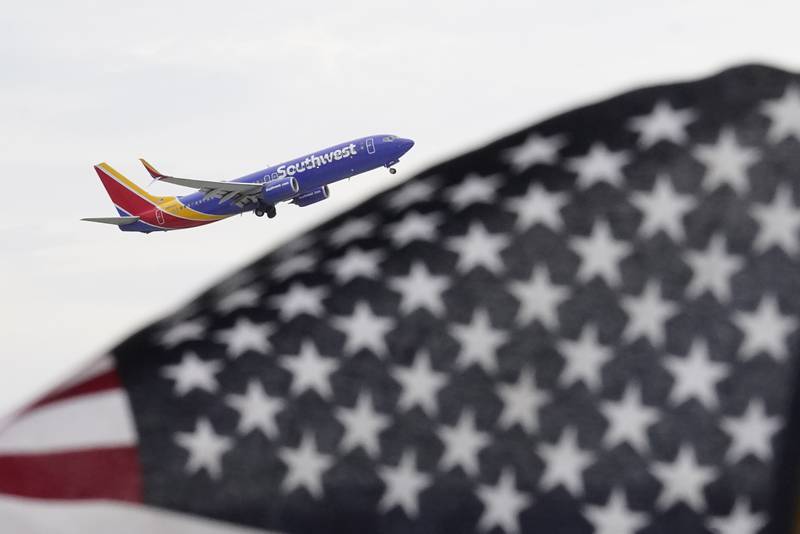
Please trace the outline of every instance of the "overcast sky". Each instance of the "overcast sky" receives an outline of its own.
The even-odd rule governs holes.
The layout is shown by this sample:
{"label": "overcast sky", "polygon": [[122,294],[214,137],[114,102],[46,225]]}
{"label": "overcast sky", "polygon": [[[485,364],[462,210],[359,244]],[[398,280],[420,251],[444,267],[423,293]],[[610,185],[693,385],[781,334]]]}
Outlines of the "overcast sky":
{"label": "overcast sky", "polygon": [[[252,258],[355,203],[437,161],[558,112],[638,85],[702,76],[735,64],[757,60],[797,70],[797,23],[800,11],[792,2],[746,2],[725,1],[652,3],[635,0],[594,2],[466,2],[462,0],[429,2],[174,2],[136,0],[126,8],[117,2],[4,2],[0,26],[0,168],[4,201],[0,216],[0,366],[0,413],[16,406],[121,339]],[[380,170],[332,187],[332,198],[310,208],[283,207],[274,221],[246,215],[198,229],[154,235],[127,234],[110,227],[79,222],[79,217],[116,215],[91,165],[104,160],[141,185],[149,183],[136,158],[146,157],[162,171],[191,178],[230,179],[341,141],[371,133],[393,133],[413,138],[417,144],[398,167],[395,178]],[[154,192],[184,193],[176,187],[157,183]]]}

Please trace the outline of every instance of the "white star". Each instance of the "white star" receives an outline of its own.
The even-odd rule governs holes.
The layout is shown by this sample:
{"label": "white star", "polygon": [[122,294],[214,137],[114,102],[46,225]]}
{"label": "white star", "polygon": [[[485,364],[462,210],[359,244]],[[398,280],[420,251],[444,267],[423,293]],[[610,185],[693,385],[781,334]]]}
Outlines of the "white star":
{"label": "white star", "polygon": [[318,262],[316,256],[310,253],[296,254],[284,259],[274,267],[270,273],[276,280],[284,280],[301,273],[307,272],[316,267]]}
{"label": "white star", "polygon": [[180,363],[164,367],[160,374],[164,377],[175,381],[174,388],[175,394],[179,396],[185,395],[196,388],[211,393],[216,392],[219,386],[215,375],[222,370],[223,365],[220,361],[212,360],[207,361],[200,359],[195,352],[185,352]]}
{"label": "white star", "polygon": [[639,145],[647,149],[662,140],[670,141],[676,144],[683,144],[688,138],[686,127],[697,118],[697,114],[691,110],[687,109],[675,110],[667,101],[658,101],[649,115],[634,117],[630,119],[628,127],[639,134]]}
{"label": "white star", "polygon": [[395,366],[390,372],[392,376],[401,386],[402,390],[398,404],[401,410],[409,410],[418,405],[429,417],[435,417],[438,412],[437,394],[447,382],[447,375],[436,371],[432,368],[429,355],[421,351],[416,356],[412,367],[405,367]]}
{"label": "white star", "polygon": [[650,280],[645,286],[639,296],[623,296],[621,304],[628,316],[628,321],[622,337],[627,341],[632,343],[642,337],[647,338],[654,347],[658,348],[664,343],[666,332],[666,322],[678,312],[678,307],[675,303],[667,301],[662,298],[659,284]]}
{"label": "white star", "polygon": [[195,319],[189,321],[181,322],[171,325],[160,334],[160,344],[166,348],[170,349],[175,347],[186,341],[198,340],[202,340],[207,326],[205,320],[199,319]]}
{"label": "white star", "polygon": [[427,214],[422,214],[415,212],[409,212],[399,221],[386,227],[390,238],[396,247],[402,247],[416,240],[425,241],[429,242],[434,240],[437,234],[437,229],[442,223],[442,219],[441,215],[435,212]]}
{"label": "white star", "polygon": [[526,432],[531,434],[538,429],[538,414],[541,407],[550,401],[550,395],[536,386],[534,373],[525,367],[521,372],[515,384],[511,385],[500,382],[496,387],[496,392],[503,402],[503,408],[499,421],[500,428],[511,429],[515,424],[519,424]]}
{"label": "white star", "polygon": [[763,351],[770,356],[779,361],[784,360],[787,354],[788,337],[795,332],[798,327],[798,321],[795,317],[782,314],[776,296],[763,296],[758,306],[753,312],[736,312],[733,319],[735,324],[742,332],[744,336],[744,342],[739,352],[743,359],[751,359]]}
{"label": "white star", "polygon": [[[285,260],[291,257],[299,254],[314,246],[318,243],[318,240],[309,234],[305,234],[295,238],[279,247],[274,253],[277,259]],[[255,271],[250,279],[253,280],[260,276]],[[249,283],[245,281],[244,283]]]}
{"label": "white star", "polygon": [[448,189],[446,193],[449,201],[458,212],[475,203],[485,203],[490,204],[494,202],[498,190],[500,186],[498,174],[484,177],[474,173],[470,173],[458,184]]}
{"label": "white star", "polygon": [[713,191],[723,185],[728,184],[736,193],[745,193],[749,188],[747,169],[757,161],[760,155],[757,149],[740,145],[737,141],[733,129],[725,128],[720,132],[717,142],[713,145],[699,145],[694,151],[694,156],[706,166],[706,171],[703,184],[707,191]]}
{"label": "white star", "polygon": [[563,226],[563,220],[560,211],[568,202],[567,195],[562,192],[550,192],[538,183],[532,183],[523,197],[512,197],[505,202],[505,207],[517,216],[516,226],[519,231],[526,231],[538,223],[543,225],[554,231],[560,230]]}
{"label": "white star", "polygon": [[478,455],[491,441],[490,434],[477,430],[474,413],[468,410],[463,410],[455,426],[442,426],[437,430],[437,435],[444,445],[445,449],[439,463],[439,468],[446,472],[459,465],[465,474],[475,478],[480,472]]}
{"label": "white star", "polygon": [[244,317],[239,317],[234,326],[228,329],[218,331],[214,337],[215,341],[227,345],[227,355],[234,359],[249,351],[254,351],[265,355],[272,348],[269,338],[274,332],[274,327],[267,323],[257,324]]}
{"label": "white star", "polygon": [[474,311],[470,325],[453,324],[449,329],[450,335],[457,339],[461,347],[456,364],[461,369],[465,369],[473,364],[478,364],[489,374],[497,369],[497,349],[508,341],[509,335],[504,331],[492,328],[488,312],[482,309]]}
{"label": "white star", "polygon": [[[213,295],[218,299],[223,297],[236,290],[253,283],[259,276],[258,271],[251,266],[239,271],[234,274],[227,277],[212,289]],[[182,308],[177,314],[183,313],[184,309]],[[188,308],[196,306],[193,302]]]}
{"label": "white star", "polygon": [[625,495],[622,490],[613,490],[606,504],[602,506],[592,505],[586,505],[583,514],[593,527],[594,534],[633,534],[643,527],[648,524],[647,515],[643,513],[633,511],[628,507]]}
{"label": "white star", "polygon": [[661,230],[676,243],[684,240],[685,234],[682,218],[697,205],[697,201],[690,195],[683,195],[676,192],[670,180],[665,176],[661,176],[656,179],[652,192],[634,192],[631,196],[632,203],[641,211],[643,218],[639,231],[643,237],[648,238],[655,236]]}
{"label": "white star", "polygon": [[547,164],[552,165],[557,161],[558,153],[567,143],[566,137],[562,135],[556,135],[544,137],[537,133],[529,134],[523,143],[515,147],[504,150],[504,159],[510,163],[515,172],[519,173],[536,164]]}
{"label": "white star", "polygon": [[600,407],[602,413],[609,422],[609,426],[603,438],[604,444],[609,449],[626,442],[641,454],[649,450],[649,441],[647,435],[647,428],[659,420],[658,410],[644,405],[641,399],[641,390],[630,384],[626,389],[622,398],[618,401],[604,401]]}
{"label": "white star", "polygon": [[367,217],[361,217],[357,218],[349,219],[342,224],[331,231],[329,239],[330,243],[335,246],[342,246],[356,240],[370,236],[375,228],[375,222],[373,218]]}
{"label": "white star", "polygon": [[333,327],[341,331],[347,336],[344,346],[344,351],[352,355],[363,349],[371,350],[376,356],[383,357],[388,351],[385,338],[388,332],[392,331],[395,325],[394,319],[387,317],[382,317],[374,314],[369,304],[364,301],[356,302],[352,316],[334,317],[330,320]]}
{"label": "white star", "polygon": [[246,287],[234,291],[220,298],[216,305],[216,309],[224,314],[229,313],[237,309],[255,307],[258,303],[262,293],[260,289],[256,287]]}
{"label": "white star", "polygon": [[754,204],[751,208],[751,214],[758,223],[758,233],[753,245],[756,250],[763,252],[774,246],[781,248],[787,255],[795,255],[800,249],[798,241],[798,229],[800,229],[800,211],[792,200],[793,194],[790,185],[782,185],[777,188],[771,204]]}
{"label": "white star", "polygon": [[397,506],[401,507],[407,516],[412,519],[416,518],[419,513],[418,508],[419,494],[432,484],[432,477],[417,470],[416,465],[416,455],[410,451],[405,451],[396,467],[379,467],[378,474],[386,487],[383,495],[379,504],[379,508],[383,513]]}
{"label": "white star", "polygon": [[436,192],[437,188],[436,179],[429,177],[417,178],[412,181],[407,182],[400,187],[389,197],[388,204],[390,207],[398,211],[407,208],[416,203],[430,200]]}
{"label": "white star", "polygon": [[300,487],[305,488],[311,496],[318,499],[322,497],[323,492],[322,479],[324,472],[330,468],[334,462],[331,456],[320,452],[312,435],[304,434],[298,447],[294,448],[283,447],[277,454],[287,467],[287,473],[281,485],[282,490],[287,494]]}
{"label": "white star", "polygon": [[612,357],[610,348],[600,344],[597,330],[593,325],[584,328],[578,340],[574,341],[567,339],[563,339],[558,342],[558,348],[565,358],[566,364],[559,380],[562,385],[567,387],[580,381],[584,383],[589,390],[597,390],[601,385],[601,369]]}
{"label": "white star", "polygon": [[366,251],[356,247],[349,248],[345,255],[329,261],[329,266],[339,284],[344,284],[358,277],[370,279],[376,279],[380,273],[379,263],[383,261],[385,255],[381,250]]}
{"label": "white star", "polygon": [[380,452],[379,434],[390,425],[391,418],[375,411],[371,396],[366,393],[361,393],[358,398],[353,408],[339,408],[336,412],[336,417],[345,429],[345,433],[340,444],[340,449],[344,454],[361,446],[367,454],[373,457],[379,456]]}
{"label": "white star", "polygon": [[716,390],[717,383],[729,376],[729,365],[711,360],[706,342],[696,339],[692,344],[686,357],[670,356],[664,359],[664,365],[673,376],[674,383],[670,392],[670,399],[676,406],[693,398],[705,406],[706,410],[714,410],[718,405],[718,398]]}
{"label": "white star", "polygon": [[244,394],[237,395],[235,394],[227,395],[225,401],[227,405],[238,412],[239,418],[237,432],[242,435],[246,435],[254,430],[258,430],[265,436],[273,439],[278,436],[278,427],[275,419],[277,414],[286,406],[282,399],[267,395],[261,383],[255,379],[251,379]]}
{"label": "white star", "polygon": [[746,499],[740,498],[736,500],[729,515],[722,517],[713,517],[709,519],[710,529],[719,534],[757,534],[767,524],[767,517],[765,513],[759,513],[752,511],[752,507],[748,505]]}
{"label": "white star", "polygon": [[674,461],[670,462],[654,462],[651,472],[662,483],[662,490],[655,505],[665,511],[674,504],[682,501],[699,513],[704,511],[705,505],[703,493],[703,487],[716,478],[717,472],[715,468],[699,465],[696,456],[689,446],[682,446],[679,450]]}
{"label": "white star", "polygon": [[773,143],[778,143],[789,137],[793,136],[796,140],[800,140],[800,89],[795,85],[791,85],[785,89],[784,93],[780,98],[766,101],[762,105],[762,112],[769,117],[771,123],[768,135],[769,140]]}
{"label": "white star", "polygon": [[536,451],[544,462],[545,470],[540,481],[543,491],[549,491],[561,485],[574,497],[579,497],[584,491],[582,472],[595,461],[595,456],[590,452],[578,447],[577,431],[575,427],[566,427],[556,444],[541,443]]}
{"label": "white star", "polygon": [[499,253],[509,245],[509,238],[500,233],[494,234],[489,233],[483,224],[473,222],[465,236],[452,237],[447,240],[447,248],[458,254],[457,270],[465,274],[477,267],[483,267],[493,274],[497,274],[504,269],[504,263]]}
{"label": "white star", "polygon": [[418,309],[425,309],[437,318],[445,313],[445,306],[441,294],[451,286],[446,275],[437,276],[432,274],[423,262],[415,261],[411,266],[409,275],[391,278],[388,283],[389,287],[401,294],[400,311],[408,315]]}
{"label": "white star", "polygon": [[599,276],[604,279],[609,286],[614,286],[619,283],[620,279],[619,263],[621,259],[630,253],[630,245],[626,242],[614,239],[608,222],[598,220],[594,225],[590,237],[575,236],[570,240],[570,244],[581,258],[581,264],[577,276],[582,282],[587,283],[595,276]]}
{"label": "white star", "polygon": [[570,158],[567,162],[567,169],[578,174],[576,184],[580,189],[585,189],[596,183],[604,181],[614,186],[620,186],[623,179],[622,167],[630,163],[631,159],[627,151],[611,151],[602,143],[597,142],[592,145],[585,156]]}
{"label": "white star", "polygon": [[222,471],[221,460],[223,455],[233,447],[233,440],[229,438],[215,433],[214,429],[208,419],[202,418],[197,421],[194,432],[180,433],[175,434],[174,440],[177,444],[187,450],[189,457],[185,469],[190,475],[204,469],[213,480],[220,477]]}
{"label": "white star", "polygon": [[533,504],[533,498],[520,492],[516,487],[516,478],[512,469],[506,468],[500,474],[497,484],[493,486],[487,485],[480,485],[476,492],[484,507],[484,510],[478,522],[478,529],[487,532],[499,526],[506,534],[516,534],[520,532],[519,515],[523,510]]}
{"label": "white star", "polygon": [[511,281],[509,285],[509,291],[520,303],[516,319],[518,325],[525,326],[537,319],[546,328],[554,330],[558,327],[558,308],[568,297],[569,292],[566,286],[557,286],[553,284],[546,268],[542,267],[533,267],[529,281],[523,282]]}
{"label": "white star", "polygon": [[290,390],[293,395],[298,396],[308,390],[314,390],[324,399],[329,398],[332,394],[330,382],[330,375],[338,369],[338,364],[335,359],[322,357],[313,343],[305,340],[301,345],[300,354],[293,356],[282,356],[279,361],[281,366],[292,374],[292,382]]}
{"label": "white star", "polygon": [[728,462],[736,463],[750,454],[767,464],[772,459],[773,453],[772,439],[775,433],[783,427],[782,417],[778,416],[768,416],[763,400],[750,400],[745,412],[740,417],[726,417],[722,419],[721,426],[726,433],[731,437],[732,443],[727,455]]}
{"label": "white star", "polygon": [[716,234],[710,239],[708,247],[705,251],[698,251],[688,250],[684,259],[691,269],[693,274],[692,280],[686,290],[688,297],[697,297],[708,291],[715,296],[720,303],[725,303],[730,297],[730,283],[732,275],[743,267],[744,262],[741,258],[727,253],[725,237]]}
{"label": "white star", "polygon": [[284,321],[288,321],[303,314],[307,314],[316,317],[321,317],[324,310],[322,302],[328,295],[328,290],[323,287],[310,287],[298,282],[294,282],[285,294],[273,296],[270,300],[278,311],[280,316]]}

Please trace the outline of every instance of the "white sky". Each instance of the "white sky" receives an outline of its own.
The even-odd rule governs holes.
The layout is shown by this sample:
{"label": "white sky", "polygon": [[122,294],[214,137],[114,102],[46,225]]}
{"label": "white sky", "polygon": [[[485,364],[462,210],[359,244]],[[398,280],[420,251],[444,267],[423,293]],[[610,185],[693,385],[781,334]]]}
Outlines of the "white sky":
{"label": "white sky", "polygon": [[[734,64],[757,60],[798,70],[797,33],[800,5],[795,2],[704,1],[643,2],[639,0],[478,2],[460,0],[372,2],[175,2],[138,0],[123,8],[119,2],[4,1],[0,21],[0,177],[4,199],[0,223],[0,413],[19,405],[77,367],[250,259],[353,204],[435,162],[563,110],[642,84],[702,76]],[[371,133],[393,133],[413,138],[417,145],[403,160],[394,179],[380,170],[334,186],[330,200],[309,208],[284,207],[273,221],[245,215],[199,229],[147,236],[77,221],[80,217],[116,215],[91,165],[104,160],[143,186],[149,181],[136,159],[145,156],[162,171],[189,177],[227,180],[341,141]],[[178,193],[184,189],[157,183],[155,192]]]}

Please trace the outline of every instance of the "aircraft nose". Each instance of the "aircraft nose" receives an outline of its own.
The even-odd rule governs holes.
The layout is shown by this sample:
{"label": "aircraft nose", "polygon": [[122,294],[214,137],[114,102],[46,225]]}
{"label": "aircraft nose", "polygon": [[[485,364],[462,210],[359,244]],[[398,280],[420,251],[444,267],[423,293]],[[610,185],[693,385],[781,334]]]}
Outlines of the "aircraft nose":
{"label": "aircraft nose", "polygon": [[415,144],[413,140],[405,138],[402,138],[397,141],[401,148],[403,154],[409,151],[414,145]]}

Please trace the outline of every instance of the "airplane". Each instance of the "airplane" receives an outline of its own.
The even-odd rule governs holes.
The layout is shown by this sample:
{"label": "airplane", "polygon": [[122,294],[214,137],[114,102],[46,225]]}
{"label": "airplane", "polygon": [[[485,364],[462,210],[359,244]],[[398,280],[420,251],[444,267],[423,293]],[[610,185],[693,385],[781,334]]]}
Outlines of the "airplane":
{"label": "airplane", "polygon": [[260,217],[266,214],[270,218],[276,217],[276,204],[287,201],[302,208],[329,198],[329,184],[381,167],[386,167],[392,175],[396,173],[394,166],[415,144],[412,140],[392,135],[380,134],[356,139],[320,150],[302,157],[281,163],[230,181],[217,181],[174,177],[160,173],[144,159],[139,159],[155,182],[161,181],[198,190],[185,196],[159,196],[150,194],[105,163],[97,164],[94,168],[120,216],[84,218],[80,220],[119,226],[119,230],[145,233],[183,229],[207,224],[249,211]]}

